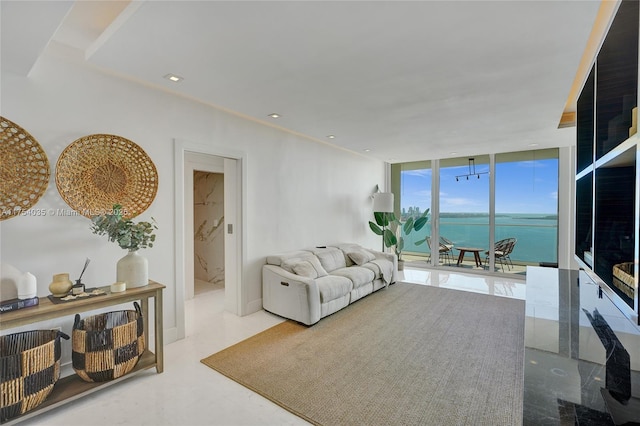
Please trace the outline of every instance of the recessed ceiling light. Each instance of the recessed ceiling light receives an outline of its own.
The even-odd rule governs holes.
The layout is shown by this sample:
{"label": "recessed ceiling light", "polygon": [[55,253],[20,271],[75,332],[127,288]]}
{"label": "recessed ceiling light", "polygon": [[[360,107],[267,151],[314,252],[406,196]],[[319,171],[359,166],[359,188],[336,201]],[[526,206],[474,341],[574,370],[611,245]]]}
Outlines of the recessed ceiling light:
{"label": "recessed ceiling light", "polygon": [[334,135],[328,135],[327,138],[331,139],[335,139],[337,137]]}
{"label": "recessed ceiling light", "polygon": [[274,119],[280,118],[281,116],[280,114],[276,113],[272,113],[268,115],[270,117]]}
{"label": "recessed ceiling light", "polygon": [[184,78],[174,74],[170,74],[172,73],[166,75],[163,77],[173,82],[179,82],[183,80]]}
{"label": "recessed ceiling light", "polygon": [[527,146],[534,147],[540,145],[537,143],[531,143]]}
{"label": "recessed ceiling light", "polygon": [[450,155],[457,155],[457,152],[450,152]]}
{"label": "recessed ceiling light", "polygon": [[364,152],[369,152],[372,150],[370,149],[366,148],[368,149],[364,149]]}

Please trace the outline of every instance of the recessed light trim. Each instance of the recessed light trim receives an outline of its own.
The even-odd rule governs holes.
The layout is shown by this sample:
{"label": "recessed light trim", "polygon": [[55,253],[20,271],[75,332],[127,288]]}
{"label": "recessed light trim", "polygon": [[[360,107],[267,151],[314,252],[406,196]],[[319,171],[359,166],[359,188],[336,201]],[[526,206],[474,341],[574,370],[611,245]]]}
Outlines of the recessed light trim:
{"label": "recessed light trim", "polygon": [[278,113],[272,113],[268,115],[271,118],[276,119],[281,117],[282,115]]}
{"label": "recessed light trim", "polygon": [[180,82],[185,79],[184,78],[180,76],[171,73],[167,74],[163,77],[173,82],[178,83],[176,82]]}

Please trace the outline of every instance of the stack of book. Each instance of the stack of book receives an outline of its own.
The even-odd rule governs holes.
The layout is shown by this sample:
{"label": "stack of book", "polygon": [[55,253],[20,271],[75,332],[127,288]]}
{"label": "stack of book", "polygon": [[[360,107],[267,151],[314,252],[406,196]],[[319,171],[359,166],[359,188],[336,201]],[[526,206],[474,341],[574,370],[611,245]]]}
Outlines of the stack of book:
{"label": "stack of book", "polygon": [[12,299],[0,302],[0,313],[3,313],[25,308],[30,307],[37,306],[39,303],[39,297],[32,297],[34,298],[20,299]]}

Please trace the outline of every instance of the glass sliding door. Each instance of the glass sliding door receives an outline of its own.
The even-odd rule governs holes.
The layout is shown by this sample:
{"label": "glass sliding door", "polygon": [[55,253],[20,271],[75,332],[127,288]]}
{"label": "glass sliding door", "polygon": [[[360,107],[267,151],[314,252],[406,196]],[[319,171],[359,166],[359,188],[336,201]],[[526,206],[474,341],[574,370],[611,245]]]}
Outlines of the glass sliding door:
{"label": "glass sliding door", "polygon": [[440,240],[445,246],[442,250],[449,246],[454,246],[447,256],[440,256],[440,264],[463,266],[473,268],[481,268],[484,266],[477,263],[473,250],[464,252],[462,263],[458,265],[459,248],[475,249],[484,264],[484,251],[488,249],[490,231],[489,212],[489,192],[490,188],[489,167],[489,155],[440,160],[439,178],[440,176],[438,229]]}
{"label": "glass sliding door", "polygon": [[[418,162],[392,164],[392,189],[395,194],[395,209],[396,215],[403,223],[412,218],[417,219],[427,210],[431,208],[431,198],[432,170],[430,161],[422,161]],[[404,240],[403,259],[408,260],[426,259],[431,255],[428,245],[423,242],[426,236],[430,234],[431,215],[429,219],[428,224],[418,231],[412,231],[408,236],[401,230]],[[420,244],[415,244],[420,241]]]}
{"label": "glass sliding door", "polygon": [[508,259],[497,259],[496,268],[504,268],[506,273],[513,269],[505,262],[501,264],[498,260],[509,260],[513,263],[522,265],[543,263],[554,265],[558,262],[558,172],[558,149],[548,149],[513,153],[497,154],[495,158],[495,242],[511,238],[516,240]]}

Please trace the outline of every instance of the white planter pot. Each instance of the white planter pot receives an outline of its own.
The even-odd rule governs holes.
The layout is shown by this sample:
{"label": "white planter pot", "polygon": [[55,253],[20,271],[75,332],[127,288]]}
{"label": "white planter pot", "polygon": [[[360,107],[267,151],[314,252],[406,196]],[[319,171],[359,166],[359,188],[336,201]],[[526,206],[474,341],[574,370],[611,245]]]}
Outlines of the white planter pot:
{"label": "white planter pot", "polygon": [[149,284],[148,275],[148,262],[146,258],[138,254],[137,251],[131,251],[117,262],[117,282],[125,282],[127,288],[133,288],[145,286]]}

